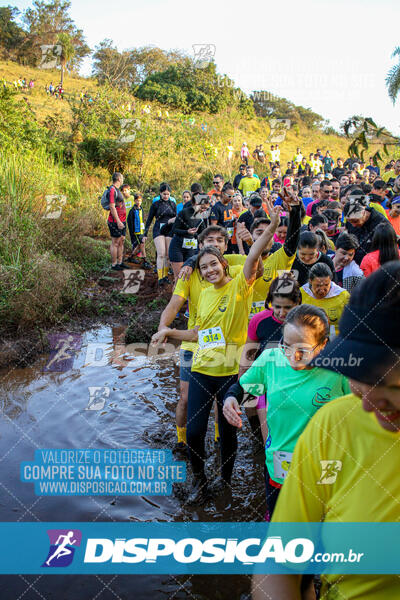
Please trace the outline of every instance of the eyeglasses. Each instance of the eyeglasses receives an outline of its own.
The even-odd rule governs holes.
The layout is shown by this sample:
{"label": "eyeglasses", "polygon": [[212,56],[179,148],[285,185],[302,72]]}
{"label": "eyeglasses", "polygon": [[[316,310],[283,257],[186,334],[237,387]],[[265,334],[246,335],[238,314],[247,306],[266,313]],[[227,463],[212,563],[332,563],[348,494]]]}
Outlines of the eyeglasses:
{"label": "eyeglasses", "polygon": [[224,195],[228,198],[230,199],[235,197],[235,195],[234,194],[230,195],[229,195],[225,193]]}
{"label": "eyeglasses", "polygon": [[284,343],[283,339],[282,337],[278,345],[279,349],[288,357],[296,356],[301,354],[300,359],[302,358],[306,360],[311,358],[316,349],[321,345],[319,343],[313,347],[301,347],[296,345],[292,346]]}

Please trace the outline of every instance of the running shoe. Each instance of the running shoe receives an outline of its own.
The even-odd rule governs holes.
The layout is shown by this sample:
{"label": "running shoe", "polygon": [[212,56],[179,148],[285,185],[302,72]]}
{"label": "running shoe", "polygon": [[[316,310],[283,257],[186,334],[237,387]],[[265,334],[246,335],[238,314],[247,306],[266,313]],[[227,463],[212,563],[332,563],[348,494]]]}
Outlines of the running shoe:
{"label": "running shoe", "polygon": [[145,260],[141,263],[141,266],[145,269],[152,269],[152,264]]}
{"label": "running shoe", "polygon": [[119,264],[119,265],[122,270],[125,269],[130,269],[129,265],[127,265],[127,264],[123,262]]}
{"label": "running shoe", "polygon": [[193,477],[191,490],[187,499],[187,504],[202,504],[207,500],[209,496],[207,480],[205,476],[196,476],[194,473]]}
{"label": "running shoe", "polygon": [[221,476],[210,486],[210,493],[211,493],[213,497],[221,495],[227,492],[231,492],[231,485],[228,481],[224,480]]}
{"label": "running shoe", "polygon": [[123,269],[119,264],[115,264],[117,265],[111,266],[111,270],[116,271],[124,270]]}
{"label": "running shoe", "polygon": [[188,456],[188,445],[183,442],[177,442],[174,447],[172,451],[175,454],[179,454],[183,456]]}
{"label": "running shoe", "polygon": [[184,316],[185,318],[189,319],[189,315],[190,317],[189,312],[190,311],[185,311]]}

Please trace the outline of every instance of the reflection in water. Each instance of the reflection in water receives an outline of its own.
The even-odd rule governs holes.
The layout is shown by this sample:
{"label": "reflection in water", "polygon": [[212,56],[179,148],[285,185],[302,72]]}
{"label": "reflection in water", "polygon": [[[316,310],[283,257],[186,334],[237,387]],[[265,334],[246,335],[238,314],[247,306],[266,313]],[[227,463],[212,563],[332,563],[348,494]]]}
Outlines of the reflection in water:
{"label": "reflection in water", "polygon": [[[44,448],[172,448],[175,442],[175,410],[179,386],[177,360],[177,352],[163,357],[148,357],[145,352],[138,353],[123,344],[124,328],[102,328],[87,333],[71,369],[64,372],[43,372],[49,357],[43,356],[31,367],[0,372],[0,392],[2,415],[0,430],[0,520],[5,521],[159,521],[261,521],[265,511],[261,456],[254,457],[246,437],[248,429],[240,433],[238,457],[234,472],[232,505],[228,507],[212,501],[202,507],[186,507],[184,500],[184,485],[180,484],[172,496],[142,497],[37,497],[32,484],[19,482],[20,461],[33,461],[34,450]],[[200,598],[245,598],[250,588],[248,576],[181,576],[103,576],[0,577],[0,600],[14,600],[21,595],[26,600],[38,597],[63,599],[112,598]],[[213,425],[207,440],[207,468],[210,475],[218,473],[218,459],[213,440]]]}

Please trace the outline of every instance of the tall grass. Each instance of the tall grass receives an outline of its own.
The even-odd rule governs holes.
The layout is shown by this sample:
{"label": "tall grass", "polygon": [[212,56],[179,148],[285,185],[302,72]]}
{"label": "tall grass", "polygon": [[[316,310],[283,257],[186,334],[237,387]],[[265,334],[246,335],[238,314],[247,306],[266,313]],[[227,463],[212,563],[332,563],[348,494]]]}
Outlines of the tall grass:
{"label": "tall grass", "polygon": [[[0,325],[11,330],[21,327],[47,324],[63,318],[68,312],[74,312],[79,305],[81,288],[88,273],[106,267],[107,255],[104,245],[89,238],[100,231],[104,218],[91,190],[82,187],[82,178],[76,168],[72,167],[67,169],[50,158],[44,152],[11,154],[0,153]],[[59,219],[46,219],[46,195],[63,194],[67,196],[67,202]]]}

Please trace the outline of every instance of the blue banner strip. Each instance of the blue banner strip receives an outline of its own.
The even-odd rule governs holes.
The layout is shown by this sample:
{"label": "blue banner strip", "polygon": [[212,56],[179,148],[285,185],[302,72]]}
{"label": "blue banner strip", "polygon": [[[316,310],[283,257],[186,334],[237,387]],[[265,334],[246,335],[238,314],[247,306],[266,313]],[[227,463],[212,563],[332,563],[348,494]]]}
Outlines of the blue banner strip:
{"label": "blue banner strip", "polygon": [[400,523],[281,523],[277,524],[257,523],[155,523],[67,522],[27,523],[2,522],[0,526],[0,574],[234,574],[271,573],[400,574]]}

